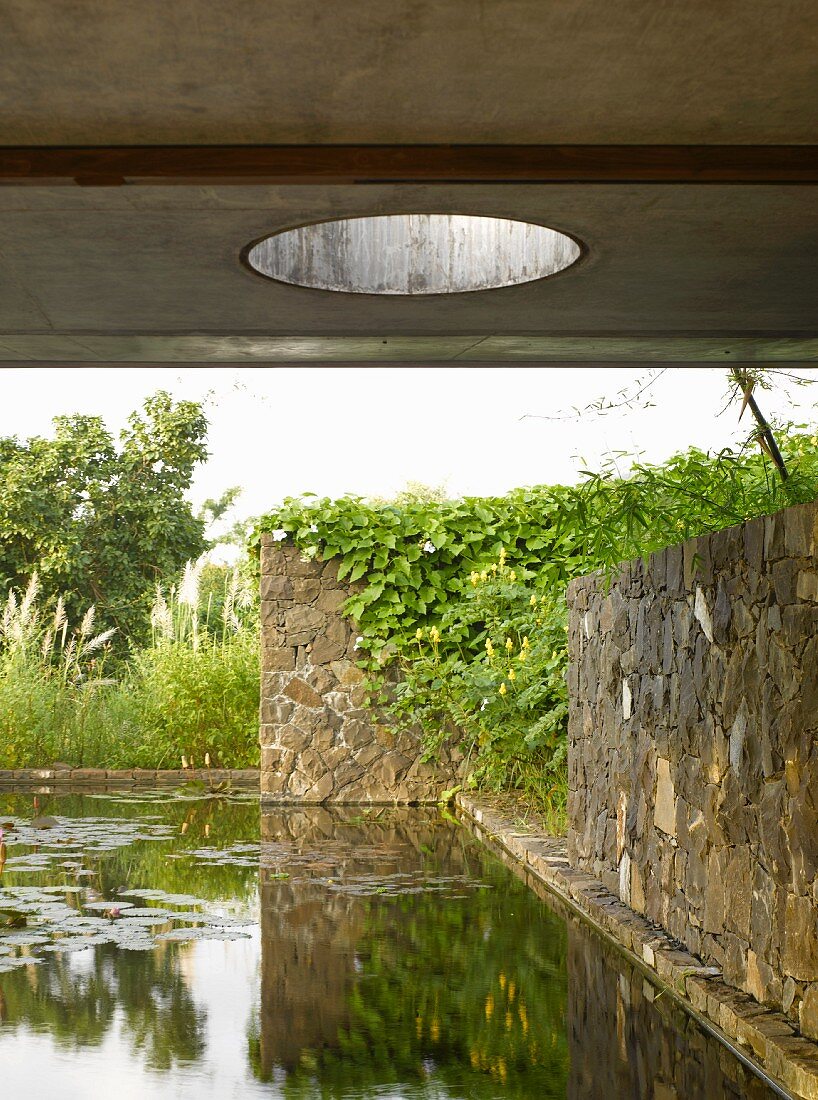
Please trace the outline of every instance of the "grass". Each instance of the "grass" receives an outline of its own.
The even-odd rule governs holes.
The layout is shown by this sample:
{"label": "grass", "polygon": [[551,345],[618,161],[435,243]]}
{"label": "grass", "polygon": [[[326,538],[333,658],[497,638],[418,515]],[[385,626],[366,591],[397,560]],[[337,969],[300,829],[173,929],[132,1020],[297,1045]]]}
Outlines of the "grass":
{"label": "grass", "polygon": [[10,590],[0,616],[0,768],[39,767],[56,762],[89,767],[179,767],[183,756],[190,762],[203,764],[206,753],[214,767],[246,767],[258,764],[258,703],[259,661],[256,624],[250,592],[235,570],[226,576],[218,615],[214,617],[212,596],[204,609],[198,605],[202,566],[190,564],[178,590],[157,593],[153,609],[151,644],[132,653],[127,661],[113,665],[109,648],[113,631],[94,634],[94,609],[89,608],[78,627],[70,627],[61,598],[52,612],[43,606],[36,574],[23,594]]}

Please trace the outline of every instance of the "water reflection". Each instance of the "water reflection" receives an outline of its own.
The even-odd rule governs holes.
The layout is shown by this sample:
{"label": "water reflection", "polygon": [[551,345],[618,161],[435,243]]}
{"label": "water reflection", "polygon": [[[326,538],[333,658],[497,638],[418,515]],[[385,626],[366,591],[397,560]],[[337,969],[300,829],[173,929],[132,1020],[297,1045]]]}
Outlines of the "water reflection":
{"label": "water reflection", "polygon": [[197,1007],[180,971],[179,961],[171,951],[141,952],[120,951],[109,944],[87,952],[87,965],[79,967],[73,955],[54,956],[43,964],[2,979],[1,1021],[11,1033],[24,1026],[51,1035],[60,1046],[76,1049],[101,1044],[119,1016],[134,1052],[142,1052],[146,1065],[152,1069],[167,1069],[176,1062],[194,1062],[203,1054],[203,1010]]}
{"label": "water reflection", "polygon": [[[565,1027],[565,925],[538,905],[464,834],[434,814],[391,811],[363,825],[354,814],[321,812],[268,814],[263,818],[262,917],[262,1010],[257,1069],[263,1080],[283,1069],[293,1095],[360,1095],[387,1085],[399,1087],[395,1095],[409,1095],[433,1086],[436,1096],[564,1096],[569,1065]],[[292,869],[289,881],[273,878],[283,866]]]}
{"label": "water reflection", "polygon": [[[47,811],[61,822],[51,844],[81,833],[80,819],[108,820],[118,845],[35,864],[9,860],[0,891],[36,886],[80,910],[89,892],[117,899],[136,887],[192,899],[203,912],[228,912],[261,922],[250,940],[180,943],[161,940],[131,951],[111,942],[64,952],[37,934],[38,912],[29,912],[30,945],[4,943],[0,912],[0,1062],[4,1070],[4,1094],[85,1098],[93,1090],[116,1087],[118,1095],[163,1100],[178,1096],[294,1098],[536,1098],[562,1100],[766,1098],[769,1092],[665,997],[656,998],[644,978],[546,896],[545,904],[467,833],[431,811],[287,809],[261,815],[256,807],[204,799],[168,803],[51,799]],[[0,797],[0,819],[33,817],[30,802]],[[134,836],[146,835],[148,818],[168,835],[129,841],[123,822],[134,821]],[[78,884],[66,861],[90,873]],[[20,967],[2,973],[12,955]]]}
{"label": "water reflection", "polygon": [[[283,1082],[287,1096],[312,1097],[412,1096],[665,1100],[770,1097],[769,1090],[667,998],[656,997],[654,988],[613,949],[594,936],[541,887],[541,900],[468,837],[434,817],[393,812],[363,827],[353,815],[320,811],[265,815],[261,881],[262,915],[262,998],[259,1034],[251,1038],[251,1054],[259,1079]],[[288,881],[276,877],[286,865],[292,872]],[[387,896],[372,895],[377,880]],[[473,889],[479,880],[491,888]]]}

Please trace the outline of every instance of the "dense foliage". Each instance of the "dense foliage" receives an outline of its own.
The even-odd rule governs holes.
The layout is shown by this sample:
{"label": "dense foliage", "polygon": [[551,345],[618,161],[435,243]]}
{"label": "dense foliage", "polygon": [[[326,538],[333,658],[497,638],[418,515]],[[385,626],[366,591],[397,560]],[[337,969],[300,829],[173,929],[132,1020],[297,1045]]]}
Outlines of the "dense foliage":
{"label": "dense foliage", "polygon": [[200,404],[185,401],[174,403],[168,394],[160,391],[146,401],[142,413],[133,413],[117,447],[100,417],[77,415],[55,418],[55,438],[0,439],[0,587],[23,589],[37,571],[44,599],[53,601],[62,592],[69,616],[79,618],[93,603],[100,627],[118,629],[116,644],[145,637],[155,584],[175,575],[188,559],[196,559],[205,548],[204,521],[194,516],[186,497],[196,464],[207,456],[205,441],[207,423]]}
{"label": "dense foliage", "polygon": [[[359,623],[363,662],[371,673],[374,696],[408,723],[419,723],[431,755],[446,735],[460,738],[470,754],[473,781],[501,785],[536,782],[540,794],[559,797],[559,762],[564,752],[566,704],[564,678],[566,663],[564,589],[571,578],[757,516],[818,496],[818,437],[794,433],[780,443],[791,477],[782,483],[766,455],[742,449],[710,455],[694,449],[659,465],[636,462],[623,478],[614,465],[586,476],[576,487],[546,486],[516,490],[504,497],[371,505],[357,496],[340,499],[292,498],[262,519],[256,531],[294,540],[307,557],[341,558],[340,575],[361,584],[345,608]],[[403,680],[395,691],[387,691],[381,674],[384,667],[398,662]]]}
{"label": "dense foliage", "polygon": [[[0,610],[0,768],[38,767],[59,761],[75,766],[179,768],[183,757],[192,765],[204,766],[206,754],[214,767],[250,767],[258,764],[258,711],[259,669],[256,603],[238,571],[189,565],[180,588],[156,592],[152,613],[152,637],[145,645],[134,647],[127,662],[117,661],[112,678],[107,667],[112,629],[96,633],[93,605],[73,627],[61,598],[53,612],[42,606],[36,573],[22,594],[11,588]],[[222,572],[222,590],[214,601],[217,573]],[[207,593],[200,591],[201,573],[206,569]]]}

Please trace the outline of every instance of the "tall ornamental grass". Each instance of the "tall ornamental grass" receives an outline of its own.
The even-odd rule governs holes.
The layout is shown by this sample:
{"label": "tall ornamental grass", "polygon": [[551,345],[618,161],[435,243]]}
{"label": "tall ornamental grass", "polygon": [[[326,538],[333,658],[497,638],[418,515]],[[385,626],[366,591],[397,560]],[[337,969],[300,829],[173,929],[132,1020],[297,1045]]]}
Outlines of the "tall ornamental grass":
{"label": "tall ornamental grass", "polygon": [[132,652],[128,661],[113,662],[109,649],[114,631],[94,634],[94,607],[90,608],[75,628],[67,620],[62,597],[51,613],[42,604],[36,574],[23,594],[9,590],[0,617],[0,768],[41,767],[55,763],[92,767],[179,767],[183,759],[191,765],[204,766],[206,757],[213,766],[248,767],[258,763],[258,653],[254,601],[238,570],[227,575],[215,614],[213,596],[200,606],[201,563],[187,565],[181,586],[166,594],[158,588],[152,614],[151,644]]}

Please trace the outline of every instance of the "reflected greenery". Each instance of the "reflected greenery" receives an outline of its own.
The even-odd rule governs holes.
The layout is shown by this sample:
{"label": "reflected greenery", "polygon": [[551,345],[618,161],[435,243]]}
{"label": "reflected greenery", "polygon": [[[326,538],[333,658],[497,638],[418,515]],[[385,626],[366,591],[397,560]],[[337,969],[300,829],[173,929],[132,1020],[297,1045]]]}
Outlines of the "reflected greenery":
{"label": "reflected greenery", "polygon": [[179,971],[177,953],[171,949],[148,952],[120,951],[111,944],[88,950],[93,954],[91,969],[76,969],[70,955],[57,955],[29,967],[0,976],[0,1026],[13,1031],[24,1025],[34,1030],[47,1032],[65,1049],[100,1045],[113,1025],[117,1011],[122,1013],[134,1051],[142,1051],[151,1069],[167,1069],[177,1062],[191,1062],[201,1057],[204,1049],[204,1012],[197,1006]]}
{"label": "reflected greenery", "polygon": [[[347,891],[325,898],[335,924],[343,922],[346,934],[329,931],[321,939],[335,935],[336,948],[320,954],[313,942],[320,917],[304,922],[304,908],[319,899],[316,887],[262,882],[263,981],[271,996],[261,998],[265,1017],[248,1039],[255,1074],[265,1081],[284,1071],[283,1095],[294,1098],[364,1096],[391,1085],[418,1095],[489,1097],[565,1097],[569,1070],[566,1030],[566,926],[465,833],[416,812],[406,822],[407,836],[404,849],[404,867],[420,867],[428,889],[411,884],[403,894],[395,885],[388,841],[383,837],[383,855],[371,852],[370,865],[345,866],[346,877],[371,889],[367,869],[382,874],[384,895]],[[351,852],[362,852],[373,826],[350,830],[348,821],[342,824]],[[321,1014],[310,1019],[304,1009],[305,990],[321,1001]],[[283,1015],[290,1021],[290,1036],[279,1036]],[[291,1042],[293,1032],[300,1036],[301,1048]],[[281,919],[287,907],[293,918]]]}
{"label": "reflected greenery", "polygon": [[[136,841],[105,853],[84,853],[83,866],[94,874],[86,877],[105,897],[113,897],[134,887],[148,886],[169,892],[191,894],[208,901],[239,899],[246,902],[256,896],[257,868],[242,865],[250,861],[214,864],[194,858],[193,852],[210,848],[215,851],[240,842],[258,842],[259,832],[259,809],[257,800],[232,801],[225,797],[209,796],[196,790],[163,793],[155,797],[115,794],[103,797],[85,794],[36,795],[0,792],[0,822],[12,817],[53,816],[68,819],[94,817],[133,822],[135,830],[140,821],[159,821],[172,827],[173,835],[166,841]],[[0,882],[4,887],[15,881],[25,885],[69,884],[77,881],[68,868],[16,877],[9,866]],[[9,846],[9,856],[23,850]]]}

